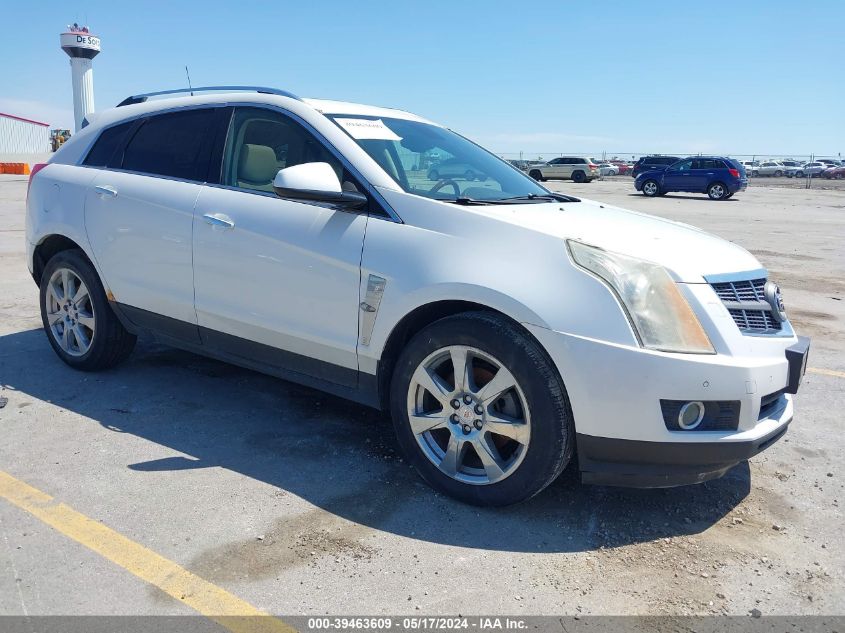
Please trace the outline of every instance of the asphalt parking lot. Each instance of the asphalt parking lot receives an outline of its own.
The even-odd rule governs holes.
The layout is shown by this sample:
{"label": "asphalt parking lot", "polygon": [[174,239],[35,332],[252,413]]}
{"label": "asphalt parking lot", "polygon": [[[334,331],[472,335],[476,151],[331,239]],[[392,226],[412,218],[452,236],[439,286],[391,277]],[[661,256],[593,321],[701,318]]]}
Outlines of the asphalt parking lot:
{"label": "asphalt parking lot", "polygon": [[[512,508],[487,510],[468,507],[433,493],[399,457],[390,423],[371,410],[283,381],[147,342],[141,343],[127,363],[102,375],[74,372],[57,359],[41,330],[36,288],[26,270],[24,255],[24,178],[0,176],[0,394],[8,400],[0,415],[0,614],[188,614],[197,609],[199,578],[205,593],[274,614],[751,614],[845,614],[845,548],[841,540],[845,434],[845,191],[754,186],[728,201],[712,202],[704,196],[677,194],[650,200],[634,192],[630,177],[588,183],[548,182],[551,188],[692,224],[739,243],[755,253],[782,287],[795,330],[813,338],[810,368],[796,402],[796,418],[784,440],[721,479],[694,487],[644,491],[581,486],[571,469],[536,499]],[[187,571],[190,581],[172,580],[178,569]]]}

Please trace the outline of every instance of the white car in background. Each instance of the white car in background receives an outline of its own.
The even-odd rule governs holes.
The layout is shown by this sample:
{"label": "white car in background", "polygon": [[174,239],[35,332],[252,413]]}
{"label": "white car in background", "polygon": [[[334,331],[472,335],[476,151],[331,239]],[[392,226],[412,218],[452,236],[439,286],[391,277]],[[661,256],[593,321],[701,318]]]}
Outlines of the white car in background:
{"label": "white car in background", "polygon": [[742,164],[746,171],[746,176],[749,177],[756,175],[755,171],[759,166],[759,161],[741,161],[741,165]]}
{"label": "white car in background", "polygon": [[784,167],[779,161],[763,161],[758,167],[754,168],[752,176],[767,176],[780,177],[784,175]]}
{"label": "white car in background", "polygon": [[599,172],[601,176],[615,176],[619,174],[619,167],[610,163],[605,162],[598,163]]}
{"label": "white car in background", "polygon": [[815,178],[831,166],[823,162],[816,161],[806,163],[796,174],[797,176],[802,177],[809,175]]}
{"label": "white car in background", "polygon": [[802,176],[804,175],[802,170],[804,163],[800,161],[788,160],[783,160],[779,162],[783,165],[783,171],[785,176],[790,177]]}
{"label": "white car in background", "polygon": [[[115,366],[130,354],[139,335],[255,369],[391,412],[399,444],[408,461],[435,488],[471,504],[500,505],[522,501],[547,487],[576,456],[584,482],[633,486],[667,486],[701,482],[721,475],[782,437],[793,418],[793,400],[804,370],[809,342],[793,333],[777,287],[755,257],[741,247],[689,226],[550,191],[514,167],[447,128],[404,111],[333,101],[302,99],[278,89],[193,88],[197,96],[171,97],[172,91],[133,96],[104,111],[31,174],[26,217],[27,264],[37,285],[45,338],[69,367],[90,372]],[[487,177],[484,183],[426,173],[432,156],[447,157]]]}

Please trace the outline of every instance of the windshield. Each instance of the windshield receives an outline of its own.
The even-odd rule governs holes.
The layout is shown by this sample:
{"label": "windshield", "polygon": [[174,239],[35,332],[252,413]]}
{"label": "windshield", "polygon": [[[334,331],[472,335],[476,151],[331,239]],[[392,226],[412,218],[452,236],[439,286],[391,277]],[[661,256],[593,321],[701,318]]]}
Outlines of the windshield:
{"label": "windshield", "polygon": [[537,200],[543,202],[560,199],[513,166],[459,135],[444,128],[424,123],[402,119],[342,115],[333,117],[336,124],[348,134],[408,193],[449,202],[480,202],[491,203],[511,199]]}

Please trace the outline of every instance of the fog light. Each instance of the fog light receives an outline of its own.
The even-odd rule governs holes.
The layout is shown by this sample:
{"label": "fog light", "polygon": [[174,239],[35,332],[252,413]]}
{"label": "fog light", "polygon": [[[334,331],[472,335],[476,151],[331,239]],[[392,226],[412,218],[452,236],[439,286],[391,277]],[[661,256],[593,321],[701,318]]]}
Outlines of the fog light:
{"label": "fog light", "polygon": [[681,408],[678,414],[678,424],[681,429],[688,430],[695,429],[703,420],[705,412],[705,408],[703,403],[699,401],[685,403]]}

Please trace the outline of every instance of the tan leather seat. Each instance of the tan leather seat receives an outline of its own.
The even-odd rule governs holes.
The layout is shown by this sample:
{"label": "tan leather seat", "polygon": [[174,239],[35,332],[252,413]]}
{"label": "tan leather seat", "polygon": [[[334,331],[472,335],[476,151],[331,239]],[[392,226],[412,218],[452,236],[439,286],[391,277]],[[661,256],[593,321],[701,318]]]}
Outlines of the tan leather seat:
{"label": "tan leather seat", "polygon": [[237,181],[239,187],[271,192],[273,191],[272,182],[279,169],[279,165],[274,150],[269,146],[253,144],[244,144],[241,149],[238,161]]}

